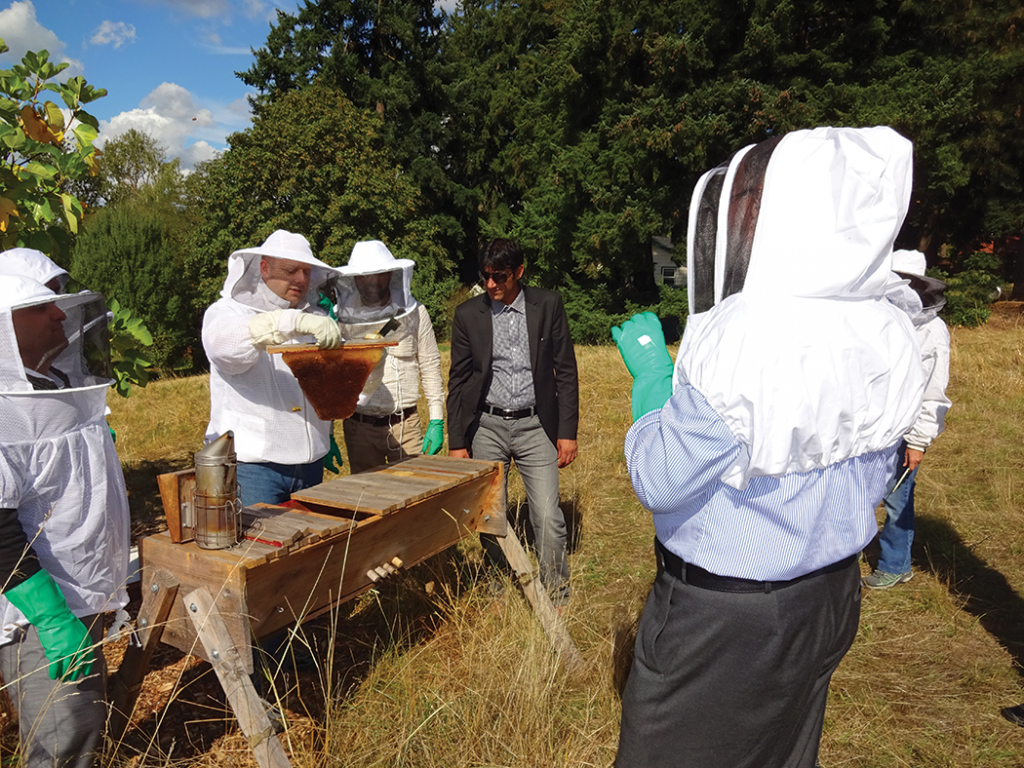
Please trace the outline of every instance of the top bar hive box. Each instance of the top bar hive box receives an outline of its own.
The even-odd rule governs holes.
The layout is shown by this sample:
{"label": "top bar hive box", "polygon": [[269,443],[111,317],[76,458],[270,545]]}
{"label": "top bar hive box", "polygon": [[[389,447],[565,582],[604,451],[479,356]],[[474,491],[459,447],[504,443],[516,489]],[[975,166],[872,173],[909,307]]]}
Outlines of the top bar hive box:
{"label": "top bar hive box", "polygon": [[[244,539],[238,546],[222,550],[202,550],[193,542],[175,543],[168,531],[145,538],[141,543],[143,605],[139,615],[148,615],[161,585],[178,584],[180,595],[207,586],[249,673],[253,670],[252,639],[258,640],[283,627],[318,616],[338,604],[354,599],[372,586],[376,569],[398,562],[407,568],[449,547],[472,532],[506,533],[502,464],[437,456],[420,456],[371,471],[332,480],[297,493],[287,506],[256,506],[243,509]],[[162,641],[209,661],[181,602],[176,600],[163,630]],[[187,472],[162,477],[185,487],[189,481]]]}

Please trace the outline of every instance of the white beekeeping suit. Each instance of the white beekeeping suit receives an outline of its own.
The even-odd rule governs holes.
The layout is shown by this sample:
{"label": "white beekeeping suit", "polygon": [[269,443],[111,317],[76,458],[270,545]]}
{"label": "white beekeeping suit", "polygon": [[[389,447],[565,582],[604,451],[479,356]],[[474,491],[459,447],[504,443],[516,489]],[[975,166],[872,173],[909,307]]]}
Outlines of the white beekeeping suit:
{"label": "white beekeeping suit", "polygon": [[[425,307],[410,295],[414,261],[407,259],[396,259],[382,241],[363,241],[355,244],[348,266],[338,268],[335,283],[337,302],[335,310],[346,339],[358,341],[368,334],[380,333],[385,341],[397,342],[397,347],[387,347],[360,395],[357,412],[381,416],[396,413],[417,403],[422,377],[431,419],[443,419],[443,386],[441,382],[439,357],[430,319]],[[365,306],[355,283],[355,277],[382,274],[390,273],[390,301],[384,306]],[[434,367],[427,358],[432,352],[438,359]]]}
{"label": "white beekeeping suit", "polygon": [[901,281],[890,287],[887,296],[891,302],[906,312],[912,321],[919,346],[925,383],[924,397],[920,413],[904,439],[909,447],[924,452],[945,427],[945,416],[952,404],[945,392],[949,382],[950,336],[948,328],[938,315],[945,304],[945,284],[938,280],[925,276],[926,260],[922,252],[908,250],[898,250],[893,253],[892,268]]}
{"label": "white beekeeping suit", "polygon": [[[262,246],[237,250],[228,257],[228,274],[219,299],[205,312],[201,339],[210,362],[211,413],[205,439],[211,440],[230,430],[234,432],[238,462],[273,462],[288,465],[306,464],[320,459],[329,451],[331,422],[319,419],[281,355],[267,354],[266,343],[316,343],[315,336],[298,331],[306,316],[322,317],[326,314],[317,305],[320,289],[333,272],[329,266],[315,257],[303,237],[280,230],[272,234]],[[309,264],[312,268],[308,291],[296,308],[270,290],[261,277],[260,263],[263,256]],[[252,320],[272,322],[273,328],[264,323],[258,340]]]}
{"label": "white beekeeping suit", "polygon": [[[59,585],[73,614],[81,617],[119,608],[128,603],[125,588],[129,555],[129,513],[122,470],[105,419],[106,397],[110,384],[106,307],[100,294],[89,292],[59,296],[29,277],[0,276],[0,508],[15,509],[41,565]],[[12,309],[54,303],[68,316],[63,324],[67,348],[54,350],[49,377],[24,369],[12,320]],[[23,615],[4,598],[0,596],[0,645],[10,641],[15,627],[27,624]]]}

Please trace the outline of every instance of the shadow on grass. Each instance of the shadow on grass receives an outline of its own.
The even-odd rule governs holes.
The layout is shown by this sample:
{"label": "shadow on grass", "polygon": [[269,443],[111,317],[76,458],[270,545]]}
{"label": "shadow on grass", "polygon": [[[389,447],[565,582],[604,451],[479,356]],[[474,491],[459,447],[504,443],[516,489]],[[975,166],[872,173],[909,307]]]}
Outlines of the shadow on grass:
{"label": "shadow on grass", "polygon": [[[565,520],[567,531],[567,554],[572,555],[578,550],[581,541],[583,528],[583,515],[578,497],[574,496],[568,499],[559,498],[559,508]],[[509,522],[513,525],[522,542],[535,550],[535,539],[533,529],[529,522],[530,508],[528,503],[521,504],[510,504],[507,513]]]}
{"label": "shadow on grass", "polygon": [[1018,669],[1024,669],[1024,600],[1012,587],[1002,573],[988,565],[960,536],[946,521],[919,516],[916,520],[915,540],[913,547],[913,564],[932,573],[963,601],[964,610],[976,617],[983,628],[988,632],[1011,654]]}

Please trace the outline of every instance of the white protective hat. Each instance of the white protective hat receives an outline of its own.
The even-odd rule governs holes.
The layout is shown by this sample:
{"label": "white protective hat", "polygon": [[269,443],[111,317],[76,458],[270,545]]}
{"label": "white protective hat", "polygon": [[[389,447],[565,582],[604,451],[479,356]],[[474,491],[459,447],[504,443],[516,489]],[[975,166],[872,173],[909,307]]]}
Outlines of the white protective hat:
{"label": "white protective hat", "polygon": [[411,269],[415,263],[408,259],[396,259],[386,245],[380,240],[359,241],[354,245],[347,265],[336,269],[341,275],[367,275],[402,269]]}
{"label": "white protective hat", "polygon": [[[339,321],[351,326],[347,331],[357,337],[366,329],[361,326],[367,323],[380,325],[379,320],[394,317],[400,318],[412,311],[418,305],[411,295],[411,281],[415,262],[409,259],[396,259],[382,240],[359,241],[354,245],[348,264],[335,270],[338,276],[335,280],[336,312]],[[391,272],[390,290],[391,298],[387,307],[363,307],[355,281],[355,277],[379,274]]]}
{"label": "white protective hat", "polygon": [[259,267],[262,256],[305,263],[313,266],[309,288],[305,299],[310,304],[315,305],[319,296],[319,289],[333,271],[331,267],[314,256],[310,245],[306,238],[301,235],[283,230],[276,230],[259,246],[236,250],[228,258],[228,274],[220,295],[225,298],[237,298],[242,294],[253,293],[262,280]]}
{"label": "white protective hat", "polygon": [[721,480],[741,490],[752,476],[778,477],[828,467],[854,457],[894,446],[919,413],[923,386],[919,351],[909,317],[883,298],[891,281],[891,247],[906,215],[911,192],[912,144],[888,127],[856,129],[831,127],[797,131],[746,148],[700,178],[691,201],[688,256],[691,314],[677,359],[676,380],[689,382],[718,413],[743,448]]}
{"label": "white protective hat", "polygon": [[892,258],[892,271],[920,276],[924,276],[927,268],[926,257],[922,252],[914,250],[894,250]]}
{"label": "white protective hat", "polygon": [[33,279],[45,285],[54,279],[58,280],[59,288],[58,292],[63,291],[69,278],[67,271],[60,267],[41,251],[28,248],[13,248],[0,253],[0,275],[22,275]]}

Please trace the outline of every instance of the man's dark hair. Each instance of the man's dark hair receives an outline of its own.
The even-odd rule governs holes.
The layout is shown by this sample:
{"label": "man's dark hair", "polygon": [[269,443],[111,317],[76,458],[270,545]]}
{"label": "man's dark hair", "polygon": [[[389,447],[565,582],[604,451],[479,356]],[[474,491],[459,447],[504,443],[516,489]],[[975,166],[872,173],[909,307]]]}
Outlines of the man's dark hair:
{"label": "man's dark hair", "polygon": [[490,241],[480,251],[478,259],[478,266],[481,271],[488,269],[495,270],[515,272],[524,262],[522,250],[515,240],[499,238]]}

